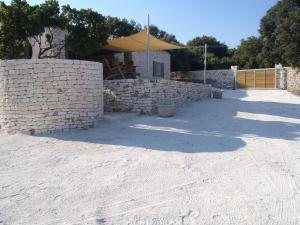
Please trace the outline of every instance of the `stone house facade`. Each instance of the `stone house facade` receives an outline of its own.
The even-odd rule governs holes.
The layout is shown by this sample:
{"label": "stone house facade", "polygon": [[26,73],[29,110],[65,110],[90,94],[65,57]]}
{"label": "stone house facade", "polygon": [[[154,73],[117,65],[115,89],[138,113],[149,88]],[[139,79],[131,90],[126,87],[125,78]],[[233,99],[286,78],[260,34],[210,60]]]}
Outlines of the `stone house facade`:
{"label": "stone house facade", "polygon": [[[31,59],[45,58],[49,58],[66,59],[65,39],[67,34],[67,32],[62,30],[59,28],[49,28],[45,27],[45,32],[40,35],[33,37],[28,38],[29,42],[31,46]],[[52,39],[51,40],[52,48],[50,45],[48,38]]]}
{"label": "stone house facade", "polygon": [[149,52],[149,74],[148,72],[147,65],[148,67],[147,58],[147,52],[143,52],[121,53],[115,53],[114,56],[120,62],[124,63],[128,57],[133,62],[136,67],[136,71],[139,75],[139,78],[144,79],[163,79],[170,80],[171,74],[171,57],[169,53],[164,51],[152,51],[154,52]]}
{"label": "stone house facade", "polygon": [[[171,75],[171,58],[169,52],[159,51],[155,52],[149,52],[149,74],[147,71],[147,52],[118,53],[113,53],[114,57],[120,62],[123,63],[130,58],[136,68],[136,72],[140,76],[137,78],[146,79],[165,79],[169,80]],[[41,51],[45,51],[41,56],[49,58],[66,59],[70,59],[69,55],[64,46],[67,32],[62,30],[58,28],[45,28],[45,32],[42,34],[35,37],[28,38],[32,48],[32,59],[37,59],[41,53]],[[49,43],[47,40],[47,36],[53,38],[52,43],[54,47],[49,49]]]}

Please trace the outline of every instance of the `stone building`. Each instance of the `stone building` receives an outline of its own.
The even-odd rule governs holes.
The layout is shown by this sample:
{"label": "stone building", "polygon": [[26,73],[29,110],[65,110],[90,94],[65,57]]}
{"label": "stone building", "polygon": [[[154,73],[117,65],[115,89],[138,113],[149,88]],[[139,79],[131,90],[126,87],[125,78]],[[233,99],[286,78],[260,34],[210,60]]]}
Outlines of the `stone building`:
{"label": "stone building", "polygon": [[[147,61],[147,52],[143,52],[121,53],[115,53],[114,56],[119,62],[125,63],[126,60],[131,60],[134,64],[136,67],[136,71],[138,75],[139,73],[139,78],[144,79],[153,79],[151,78],[160,79],[165,79],[169,80],[171,75],[171,57],[169,53],[164,51],[151,51],[153,52],[149,52],[149,65],[148,64]],[[149,68],[149,74],[148,72],[147,65]]]}
{"label": "stone building", "polygon": [[[165,79],[169,80],[171,75],[171,58],[169,53],[165,51],[150,51],[149,54],[149,65],[148,66],[147,60],[147,52],[117,53],[109,53],[120,63],[125,63],[131,61],[136,69],[137,77],[143,79]],[[34,37],[30,37],[29,40],[32,50],[31,59],[44,58],[72,59],[81,59],[73,55],[71,52],[66,50],[65,45],[65,39],[68,33],[58,28],[45,28],[45,32],[42,34]],[[51,47],[49,41],[48,41],[50,37],[52,48]],[[99,52],[99,59],[102,58]],[[148,72],[147,65],[149,68],[149,74]],[[98,60],[93,58],[93,60],[98,61]]]}
{"label": "stone building", "polygon": [[49,27],[45,28],[45,32],[37,36],[28,38],[29,42],[31,46],[31,59],[46,58],[51,58],[66,59],[65,39],[67,34],[67,32],[62,30],[59,28],[47,28]]}

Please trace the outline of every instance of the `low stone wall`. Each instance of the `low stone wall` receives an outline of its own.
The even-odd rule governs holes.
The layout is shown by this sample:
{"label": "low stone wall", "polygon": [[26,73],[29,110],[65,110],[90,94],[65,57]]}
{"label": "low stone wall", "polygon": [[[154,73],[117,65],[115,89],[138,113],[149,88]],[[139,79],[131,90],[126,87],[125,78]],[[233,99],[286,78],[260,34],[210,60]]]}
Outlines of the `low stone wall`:
{"label": "low stone wall", "polygon": [[[227,89],[234,89],[235,87],[235,72],[232,70],[207,70],[206,73],[206,82],[214,87],[218,88]],[[199,82],[203,82],[204,80],[204,71],[189,71],[185,72],[172,72],[172,74],[171,79],[175,80],[192,81]]]}
{"label": "low stone wall", "polygon": [[288,90],[288,91],[300,93],[300,70],[295,68],[289,67],[284,67],[280,64],[275,66],[276,76],[276,80],[277,88],[279,89]]}
{"label": "low stone wall", "polygon": [[300,70],[291,68],[286,68],[287,74],[287,89],[288,91],[300,93]]}
{"label": "low stone wall", "polygon": [[18,60],[0,61],[0,122],[1,130],[10,133],[20,132],[41,133],[45,132],[78,128],[86,128],[91,126],[103,116],[103,91],[102,64],[93,62],[72,60],[44,59],[38,60]]}
{"label": "low stone wall", "polygon": [[166,80],[133,79],[127,79],[125,80],[104,80],[104,110],[110,112],[114,111],[133,112],[148,114],[153,114],[157,113],[157,103],[171,103],[178,105],[188,101],[195,101],[211,97],[211,86],[197,83],[185,82]]}

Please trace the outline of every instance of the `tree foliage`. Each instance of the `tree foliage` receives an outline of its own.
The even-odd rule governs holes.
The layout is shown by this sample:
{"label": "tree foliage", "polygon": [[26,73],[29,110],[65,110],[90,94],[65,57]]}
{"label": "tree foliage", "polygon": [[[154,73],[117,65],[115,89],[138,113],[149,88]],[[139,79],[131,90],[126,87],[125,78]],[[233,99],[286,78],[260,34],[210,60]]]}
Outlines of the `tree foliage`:
{"label": "tree foliage", "polygon": [[222,43],[215,38],[216,37],[207,36],[203,36],[201,37],[197,37],[193,39],[187,43],[188,46],[195,47],[199,46],[202,47],[206,44],[208,45],[208,49],[210,53],[214,54],[214,56],[221,58],[228,56],[228,47],[226,44]]}
{"label": "tree foliage", "polygon": [[234,55],[234,60],[238,63],[239,67],[246,69],[250,68],[254,68],[263,67],[261,52],[262,52],[262,47],[263,47],[261,38],[258,38],[253,36],[246,39],[242,39],[240,44],[237,49]]}
{"label": "tree foliage", "polygon": [[171,56],[171,70],[174,71],[187,71],[191,70],[190,57],[190,53],[188,49],[177,49],[179,50],[175,50],[169,51]]}
{"label": "tree foliage", "polygon": [[53,28],[57,27],[64,28],[65,24],[65,22],[62,18],[60,12],[60,8],[59,4],[57,0],[48,0],[43,3],[39,5],[35,5],[31,7],[28,15],[29,21],[29,25],[28,23],[29,28],[28,33],[29,31],[29,36],[31,36],[39,34],[43,32],[44,32],[45,27],[53,27]]}
{"label": "tree foliage", "polygon": [[12,0],[11,5],[7,5],[3,2],[0,2],[0,58],[4,59],[11,58],[17,58],[21,57],[21,53],[23,53],[26,38],[28,34],[27,29],[29,21],[28,15],[30,8],[26,1],[18,0]]}
{"label": "tree foliage", "polygon": [[133,34],[137,33],[142,30],[142,29],[141,25],[136,23],[134,20],[131,20],[130,22],[126,19],[121,19],[117,17],[113,17],[110,16],[106,17],[106,22],[107,30],[108,34],[113,35],[119,36],[119,37],[132,35]]}
{"label": "tree foliage", "polygon": [[[54,0],[49,0],[39,5],[32,6],[30,12],[28,16],[30,22],[28,32],[29,33],[27,37],[31,37],[31,45],[37,45],[39,48],[38,57],[41,58],[53,57],[54,58],[58,56],[64,47],[65,43],[54,43],[54,36],[53,31],[57,28],[65,29],[65,22],[62,18],[60,13],[60,9],[58,1]],[[49,56],[46,54],[49,50],[55,48],[58,50],[56,54],[57,55]],[[45,32],[46,45],[43,45],[42,37],[44,32]]]}
{"label": "tree foliage", "polygon": [[262,58],[264,66],[274,66],[275,63],[281,63],[285,65],[294,66],[300,67],[300,0],[284,0],[280,1],[268,11],[266,15],[262,18],[260,28],[261,37],[263,41]]}
{"label": "tree foliage", "polygon": [[167,42],[174,44],[180,44],[178,40],[177,40],[175,35],[167,33],[166,31],[160,29],[156,26],[154,25],[150,25],[149,29],[151,34],[156,37]]}
{"label": "tree foliage", "polygon": [[[230,68],[233,62],[232,57],[232,51],[230,51],[227,45],[217,40],[216,38],[208,36],[203,36],[201,37],[197,37],[193,39],[187,43],[188,48],[186,51],[184,56],[188,59],[184,61],[188,65],[182,65],[180,69],[184,71],[187,70],[202,70],[204,67],[204,45],[206,44],[208,45],[207,52],[207,69],[221,69]],[[183,60],[182,56],[179,60]]]}
{"label": "tree foliage", "polygon": [[[47,49],[53,47],[52,41],[53,37],[50,31],[46,38],[48,43],[46,48],[42,49],[41,37],[46,28],[58,27],[66,30],[68,33],[66,41],[66,47],[78,55],[87,56],[98,52],[105,43],[109,35],[126,36],[136,33],[142,30],[142,26],[132,20],[132,21],[115,17],[105,17],[99,13],[89,9],[83,9],[79,10],[72,8],[68,5],[62,7],[62,12],[60,12],[60,7],[57,0],[49,0],[42,4],[30,6],[25,0],[12,0],[10,5],[1,4],[0,17],[1,28],[0,33],[0,58],[5,59],[23,57],[23,53],[27,42],[28,37],[34,37],[35,42],[40,46],[40,52],[39,57],[42,58]],[[214,47],[209,47],[208,62],[208,68],[219,68],[224,66],[228,67],[228,47],[212,37],[205,36],[196,38],[189,42],[189,46],[197,46],[206,43]],[[184,70],[199,69],[203,68],[203,49],[185,49],[170,51],[172,63],[172,70]],[[150,25],[150,33],[158,38],[173,44],[180,44],[175,35],[169,33],[161,29],[154,25]]]}
{"label": "tree foliage", "polygon": [[[122,19],[115,17],[108,16],[106,17],[101,14],[90,9],[83,9],[79,10],[72,8],[68,5],[60,8],[58,0],[48,0],[41,4],[31,6],[24,0],[11,0],[10,5],[0,1],[0,59],[20,58],[24,57],[25,48],[28,43],[28,37],[40,37],[46,28],[54,28],[58,27],[67,31],[66,47],[79,55],[88,56],[98,52],[105,43],[109,35],[126,36],[136,33],[142,30],[141,25],[132,20]],[[272,67],[277,63],[289,66],[300,67],[300,0],[281,0],[276,3],[266,14],[261,21],[259,37],[250,37],[242,40],[237,49],[231,49],[224,43],[211,36],[196,37],[187,43],[188,49],[183,49],[170,51],[172,63],[172,70],[198,70],[203,69],[204,54],[203,47],[206,43],[208,46],[207,63],[207,69],[221,69],[230,68],[230,65],[236,64],[243,68],[268,67]],[[150,33],[156,37],[173,44],[180,44],[175,35],[169,33],[152,24],[150,27]],[[50,47],[53,39],[51,33],[46,37]],[[35,40],[39,43],[39,39]]]}
{"label": "tree foliage", "polygon": [[7,5],[3,2],[0,3],[0,27],[1,25],[0,34],[0,58],[4,59],[19,58],[24,57],[24,52],[25,48],[28,43],[28,38],[33,36],[38,35],[43,32],[45,27],[63,27],[64,24],[60,16],[60,12],[59,5],[58,1],[54,0],[49,0],[42,4],[38,5],[31,6],[24,0],[12,0],[10,5]]}
{"label": "tree foliage", "polygon": [[68,34],[66,41],[66,46],[71,49],[76,53],[82,55],[89,55],[94,53],[100,50],[102,46],[106,43],[108,36],[106,24],[105,17],[98,13],[90,9],[83,9],[79,10],[72,8],[68,5],[62,7],[62,16],[66,22],[66,27]]}

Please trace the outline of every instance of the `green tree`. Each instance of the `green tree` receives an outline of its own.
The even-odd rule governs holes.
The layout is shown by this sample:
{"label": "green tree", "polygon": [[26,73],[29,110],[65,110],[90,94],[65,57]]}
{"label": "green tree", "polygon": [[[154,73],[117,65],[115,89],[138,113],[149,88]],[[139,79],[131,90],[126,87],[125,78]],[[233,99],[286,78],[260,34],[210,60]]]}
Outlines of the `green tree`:
{"label": "green tree", "polygon": [[272,7],[262,19],[261,21],[260,30],[262,41],[263,39],[262,59],[265,66],[274,66],[275,63],[282,63],[282,64],[296,67],[300,67],[300,0],[283,0],[282,1],[278,1],[276,5]]}
{"label": "green tree", "polygon": [[179,50],[175,50],[169,51],[171,55],[171,71],[187,71],[191,70],[190,59],[190,54],[188,49],[177,49]]}
{"label": "green tree", "polygon": [[300,8],[297,10],[293,10],[295,11],[290,12],[287,18],[284,18],[282,22],[278,28],[278,42],[280,46],[279,48],[281,55],[281,63],[284,64],[290,65],[296,67],[300,67]]}
{"label": "green tree", "polygon": [[178,40],[177,40],[175,35],[167,33],[166,31],[160,29],[156,26],[154,25],[150,25],[149,29],[151,34],[152,35],[160,39],[173,44],[180,44]]}
{"label": "green tree", "polygon": [[242,68],[246,69],[262,67],[263,65],[261,56],[262,48],[263,48],[262,41],[261,39],[253,36],[246,39],[242,39],[240,44],[237,49],[234,55],[234,58],[238,65]]}
{"label": "green tree", "polygon": [[228,56],[228,47],[226,44],[222,43],[215,38],[216,37],[207,36],[203,36],[201,37],[197,37],[188,42],[187,45],[191,47],[197,47],[204,46],[206,43],[208,46],[208,50],[209,52],[214,54],[217,57],[222,58]]}
{"label": "green tree", "polygon": [[[60,43],[54,43],[54,37],[53,30],[57,28],[64,29],[66,21],[61,17],[59,3],[55,0],[48,0],[43,3],[39,5],[32,6],[30,12],[28,16],[29,20],[28,31],[29,34],[28,37],[31,37],[32,41],[31,44],[38,45],[39,47],[38,58],[47,58],[51,57],[55,58],[64,48],[65,44],[64,42]],[[57,55],[49,56],[45,53],[54,48],[58,49]],[[47,44],[45,45],[43,42],[42,35],[47,29],[46,36],[46,40]]]}
{"label": "green tree", "polygon": [[44,32],[45,27],[57,27],[64,28],[65,24],[65,22],[61,16],[60,12],[60,8],[59,4],[57,0],[48,0],[41,4],[40,5],[36,5],[32,6],[30,11],[28,14],[29,22],[28,27],[29,25],[29,29],[28,31],[30,36],[36,35],[41,33]]}
{"label": "green tree", "polygon": [[0,22],[1,26],[0,33],[0,58],[2,59],[23,58],[26,45],[28,45],[28,38],[33,37],[42,33],[45,27],[63,27],[64,22],[62,20],[60,16],[60,12],[59,5],[58,1],[54,0],[49,0],[42,4],[38,5],[31,6],[24,0],[12,0],[10,5],[7,5],[3,2],[0,3]]}
{"label": "green tree", "polygon": [[25,44],[28,33],[28,23],[29,25],[28,12],[30,11],[30,7],[26,1],[20,0],[12,0],[10,5],[6,5],[4,2],[0,2],[0,58],[2,59],[21,58],[24,51]]}
{"label": "green tree", "polygon": [[130,21],[130,22],[126,19],[120,19],[117,17],[112,17],[108,16],[107,18],[106,16],[106,21],[107,31],[109,35],[115,35],[120,37],[124,36],[128,36],[139,32],[142,28],[140,24],[138,24],[133,20]]}
{"label": "green tree", "polygon": [[83,9],[79,10],[72,8],[68,5],[62,7],[62,16],[67,23],[66,26],[67,30],[69,33],[66,40],[66,46],[74,52],[79,55],[87,56],[92,54],[98,52],[105,43],[108,37],[108,32],[106,24],[106,20],[104,16],[90,9]]}
{"label": "green tree", "polygon": [[[187,71],[191,68],[189,60],[189,51],[186,49],[179,49],[177,50],[173,50],[169,51],[169,52],[171,56],[171,71]],[[150,25],[150,34],[162,40],[172,44],[181,45],[181,44],[176,38],[176,36],[158,28],[158,27],[154,25]]]}
{"label": "green tree", "polygon": [[206,44],[208,45],[207,62],[207,69],[223,69],[230,68],[232,62],[231,58],[232,54],[229,50],[228,46],[226,44],[222,43],[213,37],[207,36],[203,36],[201,37],[197,37],[188,42],[187,45],[189,47],[187,55],[188,57],[188,62],[190,70],[204,70],[204,45]]}

